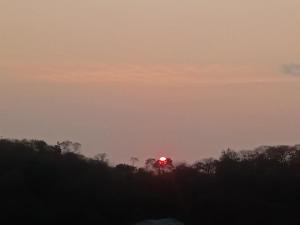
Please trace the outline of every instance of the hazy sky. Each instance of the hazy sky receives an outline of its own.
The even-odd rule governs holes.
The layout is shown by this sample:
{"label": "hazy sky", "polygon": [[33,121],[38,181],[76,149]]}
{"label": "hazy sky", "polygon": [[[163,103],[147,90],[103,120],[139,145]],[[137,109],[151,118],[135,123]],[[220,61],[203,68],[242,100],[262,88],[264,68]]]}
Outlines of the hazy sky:
{"label": "hazy sky", "polygon": [[45,139],[51,143],[67,139],[83,143],[83,154],[91,156],[106,151],[113,162],[127,162],[131,156],[137,156],[142,161],[148,157],[169,156],[177,160],[191,161],[205,157],[218,155],[225,148],[245,149],[263,145],[300,143],[300,4],[300,0],[229,0],[225,1],[203,0],[81,0],[0,0],[0,136],[8,137]]}

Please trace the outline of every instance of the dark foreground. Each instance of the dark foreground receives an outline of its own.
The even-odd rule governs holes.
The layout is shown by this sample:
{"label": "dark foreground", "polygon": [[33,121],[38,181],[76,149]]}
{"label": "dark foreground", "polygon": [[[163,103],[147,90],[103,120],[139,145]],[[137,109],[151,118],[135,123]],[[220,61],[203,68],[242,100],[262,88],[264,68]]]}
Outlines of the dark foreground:
{"label": "dark foreground", "polygon": [[63,225],[130,225],[145,219],[175,218],[183,222],[187,225],[217,225],[221,224],[258,225],[283,225],[300,224],[300,152],[297,147],[282,146],[261,148],[253,151],[236,152],[228,150],[224,152],[219,159],[202,160],[190,166],[181,164],[158,175],[158,168],[148,160],[145,168],[138,169],[128,165],[109,166],[103,156],[93,160],[76,153],[77,147],[69,148],[63,145],[50,146],[41,141],[14,141],[1,139],[0,147],[0,224]]}

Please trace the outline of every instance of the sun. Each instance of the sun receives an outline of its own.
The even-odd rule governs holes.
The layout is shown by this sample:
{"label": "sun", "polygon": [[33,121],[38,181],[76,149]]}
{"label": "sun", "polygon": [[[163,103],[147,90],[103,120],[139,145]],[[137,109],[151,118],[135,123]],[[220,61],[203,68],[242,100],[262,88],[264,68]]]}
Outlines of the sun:
{"label": "sun", "polygon": [[169,163],[167,161],[169,160],[165,157],[160,157],[158,161],[158,162],[161,168],[162,167],[163,167],[167,165]]}
{"label": "sun", "polygon": [[160,159],[158,159],[162,162],[164,162],[168,159],[165,157],[160,157]]}

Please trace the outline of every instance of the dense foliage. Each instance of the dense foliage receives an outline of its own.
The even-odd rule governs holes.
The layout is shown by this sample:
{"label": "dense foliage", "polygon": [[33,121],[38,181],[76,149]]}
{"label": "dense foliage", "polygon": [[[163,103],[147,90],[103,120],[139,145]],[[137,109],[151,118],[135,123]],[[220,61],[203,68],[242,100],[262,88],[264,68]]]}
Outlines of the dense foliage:
{"label": "dense foliage", "polygon": [[0,224],[63,225],[129,225],[141,220],[169,217],[174,217],[184,222],[188,225],[197,225],[240,224],[244,225],[263,224],[300,224],[299,210],[300,190],[300,155],[299,146],[286,146],[262,147],[252,151],[245,151],[237,152],[230,150],[224,151],[219,159],[208,159],[199,161],[192,165],[181,164],[162,173],[156,173],[155,160],[149,159],[144,168],[136,168],[132,166],[123,164],[110,167],[104,155],[98,155],[95,159],[87,158],[79,154],[79,144],[69,142],[59,143],[55,146],[49,146],[44,141],[11,140],[1,139],[0,144]]}

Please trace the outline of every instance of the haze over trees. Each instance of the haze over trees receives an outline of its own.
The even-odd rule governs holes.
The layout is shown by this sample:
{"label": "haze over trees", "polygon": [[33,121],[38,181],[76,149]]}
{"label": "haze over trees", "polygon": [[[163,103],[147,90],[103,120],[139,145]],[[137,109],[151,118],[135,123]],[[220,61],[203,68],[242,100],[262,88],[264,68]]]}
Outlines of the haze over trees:
{"label": "haze over trees", "polygon": [[53,146],[38,140],[16,140],[0,139],[0,224],[36,224],[51,225],[55,224],[70,225],[130,225],[146,219],[156,219],[170,217],[183,221],[187,225],[208,225],[229,224],[233,225],[274,224],[287,225],[300,224],[299,210],[300,196],[300,146],[285,146],[261,147],[254,150],[237,152],[229,149],[223,152],[218,160],[212,158],[198,161],[191,165],[181,164],[174,166],[171,160],[166,167],[162,167],[156,159],[150,158],[146,160],[144,167],[140,168],[132,166],[138,160],[132,158],[132,165],[122,164],[114,166],[109,165],[106,154],[102,153],[93,158],[88,158],[78,153],[82,145],[67,141]]}

